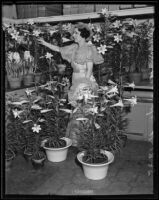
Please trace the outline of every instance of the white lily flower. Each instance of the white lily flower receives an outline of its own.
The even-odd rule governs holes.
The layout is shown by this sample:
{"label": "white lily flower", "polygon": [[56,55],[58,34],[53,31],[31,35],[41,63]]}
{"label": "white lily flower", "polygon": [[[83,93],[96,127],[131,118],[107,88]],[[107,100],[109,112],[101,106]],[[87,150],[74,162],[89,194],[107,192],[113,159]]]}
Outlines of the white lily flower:
{"label": "white lily flower", "polygon": [[108,14],[109,16],[109,12],[107,8],[105,8],[101,10],[101,12],[102,14],[107,16]]}
{"label": "white lily flower", "polygon": [[132,87],[134,90],[135,86],[134,82],[129,84],[128,83],[128,87]]}
{"label": "white lily flower", "polygon": [[45,113],[53,110],[54,109],[44,109],[39,112],[44,113]]}
{"label": "white lily flower", "polygon": [[34,127],[32,127],[33,132],[35,132],[39,133],[39,132],[41,129],[40,125],[34,124]]}
{"label": "white lily flower", "polygon": [[31,109],[40,110],[43,108],[41,107],[37,104],[35,104],[31,106]]}
{"label": "white lily flower", "polygon": [[89,111],[93,113],[98,113],[98,107],[92,107],[94,108],[90,108],[86,111],[90,112]]}
{"label": "white lily flower", "polygon": [[105,107],[101,107],[100,110],[102,112],[107,108]]}
{"label": "white lily flower", "polygon": [[109,84],[116,85],[116,83],[115,83],[111,80],[109,78],[108,82]]}
{"label": "white lily flower", "polygon": [[19,114],[20,115],[23,111],[19,111],[16,109],[11,111],[13,112],[13,114],[15,118],[20,118]]}
{"label": "white lily flower", "polygon": [[50,59],[54,56],[52,54],[47,52],[45,56],[47,59]]}
{"label": "white lily flower", "polygon": [[41,32],[42,31],[37,30],[33,30],[33,35],[37,37],[38,37]]}
{"label": "white lily flower", "polygon": [[112,97],[116,96],[116,93],[110,93],[112,94],[107,94],[108,99],[109,98],[113,98]]}
{"label": "white lily flower", "polygon": [[68,113],[72,113],[72,110],[68,109],[58,109]]}
{"label": "white lily flower", "polygon": [[107,92],[106,93],[106,94],[115,93],[119,93],[118,90],[117,86],[115,86],[112,88]]}
{"label": "white lily flower", "polygon": [[119,106],[120,107],[124,107],[124,105],[121,99],[120,101],[119,99],[118,103],[114,104],[115,105],[110,105],[110,107],[115,107]]}
{"label": "white lily flower", "polygon": [[109,89],[108,86],[100,86],[101,89],[105,91],[107,91]]}
{"label": "white lily flower", "polygon": [[114,42],[115,40],[118,44],[120,40],[121,42],[122,40],[122,35],[120,35],[117,33],[118,34],[114,36]]}
{"label": "white lily flower", "polygon": [[25,51],[24,54],[24,58],[26,61],[30,60],[31,62],[32,58],[32,55],[31,57],[30,51]]}
{"label": "white lily flower", "polygon": [[55,97],[51,95],[48,95],[50,98],[55,99]]}
{"label": "white lily flower", "polygon": [[88,23],[88,27],[92,30],[94,29],[94,24],[90,23]]}
{"label": "white lily flower", "polygon": [[50,30],[49,32],[51,36],[56,32],[58,31],[56,30]]}
{"label": "white lily flower", "polygon": [[105,52],[106,50],[107,52],[106,45],[100,45],[100,47],[97,47],[98,52],[103,54],[104,56]]}
{"label": "white lily flower", "polygon": [[101,128],[99,124],[95,123],[94,124],[97,129]]}
{"label": "white lily flower", "polygon": [[66,42],[71,41],[71,40],[65,37],[62,37],[62,41],[63,43]]}
{"label": "white lily flower", "polygon": [[116,20],[113,24],[115,28],[118,28],[123,25],[120,23],[120,20]]}
{"label": "white lily flower", "polygon": [[77,121],[86,121],[90,119],[87,118],[76,118]]}
{"label": "white lily flower", "polygon": [[94,41],[99,42],[101,38],[99,34],[95,34],[93,37]]}
{"label": "white lily flower", "polygon": [[37,96],[37,98],[32,102],[35,103],[41,100],[43,98],[39,96]]}
{"label": "white lily flower", "polygon": [[102,27],[98,26],[97,25],[96,30],[98,33],[101,33],[101,28]]}
{"label": "white lily flower", "polygon": [[130,102],[133,107],[136,103],[137,105],[137,97],[135,97],[137,96],[133,97],[130,99],[123,99]]}
{"label": "white lily flower", "polygon": [[34,23],[35,22],[31,19],[30,18],[27,22],[28,24],[33,25]]}
{"label": "white lily flower", "polygon": [[92,45],[92,42],[90,41],[88,41],[87,44]]}
{"label": "white lily flower", "polygon": [[35,90],[29,90],[28,87],[25,91],[27,95],[27,96],[31,96],[31,93]]}
{"label": "white lily flower", "polygon": [[26,120],[21,123],[25,124],[33,121],[31,120]]}

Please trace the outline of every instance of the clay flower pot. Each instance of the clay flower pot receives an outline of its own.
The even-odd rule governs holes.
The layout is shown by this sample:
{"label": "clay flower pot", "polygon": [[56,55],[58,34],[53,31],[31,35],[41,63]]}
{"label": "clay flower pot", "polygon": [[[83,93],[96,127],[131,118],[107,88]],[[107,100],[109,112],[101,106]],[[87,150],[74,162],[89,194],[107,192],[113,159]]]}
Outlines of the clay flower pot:
{"label": "clay flower pot", "polygon": [[104,150],[102,150],[102,153],[106,155],[108,158],[108,162],[95,164],[94,163],[92,164],[83,162],[83,157],[85,154],[85,152],[80,152],[77,154],[77,158],[80,163],[81,163],[83,168],[84,174],[88,179],[94,180],[98,180],[103,179],[107,176],[107,172],[109,167],[109,164],[113,162],[114,160],[114,156],[111,152]]}

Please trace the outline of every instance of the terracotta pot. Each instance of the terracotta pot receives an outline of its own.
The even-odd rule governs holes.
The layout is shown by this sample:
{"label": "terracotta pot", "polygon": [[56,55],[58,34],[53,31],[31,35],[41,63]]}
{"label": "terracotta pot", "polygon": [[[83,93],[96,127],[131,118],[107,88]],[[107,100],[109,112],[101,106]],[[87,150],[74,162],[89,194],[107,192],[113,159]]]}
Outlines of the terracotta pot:
{"label": "terracotta pot", "polygon": [[25,86],[29,86],[33,84],[34,82],[33,83],[34,79],[34,74],[26,74],[28,75],[24,75],[23,80],[23,82]]}
{"label": "terracotta pot", "polygon": [[21,87],[22,77],[8,77],[8,81],[10,86],[10,88],[14,89],[19,88]]}
{"label": "terracotta pot", "polygon": [[64,139],[66,141],[67,145],[65,147],[59,148],[50,148],[45,146],[45,142],[44,141],[43,148],[45,149],[47,157],[48,160],[52,162],[60,162],[66,160],[68,151],[68,149],[72,144],[72,140],[68,138],[63,137],[63,138],[60,139]]}
{"label": "terracotta pot", "polygon": [[78,160],[82,165],[84,171],[84,175],[89,179],[94,180],[99,180],[104,179],[107,175],[108,168],[110,163],[112,163],[114,160],[114,155],[110,152],[105,150],[101,150],[101,153],[104,153],[108,158],[108,162],[106,163],[91,164],[83,162],[83,157],[85,154],[85,152],[80,152],[77,154],[77,158]]}

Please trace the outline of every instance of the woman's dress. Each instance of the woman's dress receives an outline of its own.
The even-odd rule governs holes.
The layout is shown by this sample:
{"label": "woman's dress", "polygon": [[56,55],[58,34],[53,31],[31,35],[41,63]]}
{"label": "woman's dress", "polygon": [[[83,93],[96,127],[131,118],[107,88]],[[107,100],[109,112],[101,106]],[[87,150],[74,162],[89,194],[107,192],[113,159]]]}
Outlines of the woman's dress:
{"label": "woman's dress", "polygon": [[[76,101],[78,97],[78,94],[82,88],[86,87],[90,87],[93,91],[97,91],[98,87],[98,85],[93,75],[93,74],[88,78],[86,77],[87,67],[87,62],[91,62],[94,64],[100,64],[104,61],[102,56],[98,52],[95,46],[91,44],[85,43],[87,44],[80,48],[79,49],[78,44],[74,43],[74,44],[60,48],[60,53],[61,51],[62,58],[70,62],[73,69],[72,80],[72,85],[68,93],[68,99],[72,106],[76,106]],[[70,121],[68,126],[66,136],[72,139],[73,141],[73,146],[77,146],[78,139],[77,136],[78,128],[78,124],[77,120],[73,120],[71,121]]]}
{"label": "woman's dress", "polygon": [[76,105],[76,102],[78,95],[79,90],[86,86],[90,87],[94,90],[97,90],[98,86],[98,85],[93,75],[93,73],[90,78],[86,78],[87,66],[86,62],[91,62],[94,64],[100,64],[104,61],[102,56],[97,51],[95,46],[91,44],[91,45],[87,43],[82,48],[78,48],[78,44],[74,43],[74,44],[60,48],[60,51],[63,58],[64,59],[71,63],[72,69],[73,67],[72,81],[72,85],[68,93],[68,99],[70,103],[74,106]]}

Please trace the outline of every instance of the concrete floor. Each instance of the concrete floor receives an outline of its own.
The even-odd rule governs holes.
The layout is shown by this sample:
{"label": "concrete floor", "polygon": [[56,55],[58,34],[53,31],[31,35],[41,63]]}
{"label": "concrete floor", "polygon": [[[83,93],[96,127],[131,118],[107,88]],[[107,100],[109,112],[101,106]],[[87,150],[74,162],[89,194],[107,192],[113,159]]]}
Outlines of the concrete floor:
{"label": "concrete floor", "polygon": [[31,164],[26,162],[22,156],[19,156],[14,160],[13,165],[10,171],[6,173],[5,190],[6,188],[5,194],[46,195],[110,195],[149,194],[153,194],[153,176],[148,176],[147,172],[148,168],[148,151],[150,146],[148,142],[128,140],[125,148],[122,149],[120,155],[116,155],[113,163],[109,166],[108,173],[105,179],[96,181],[90,180],[85,177],[81,167],[76,159],[76,152],[70,148],[68,153],[67,160],[60,163],[53,163],[46,160],[45,165],[42,170],[34,170]]}

